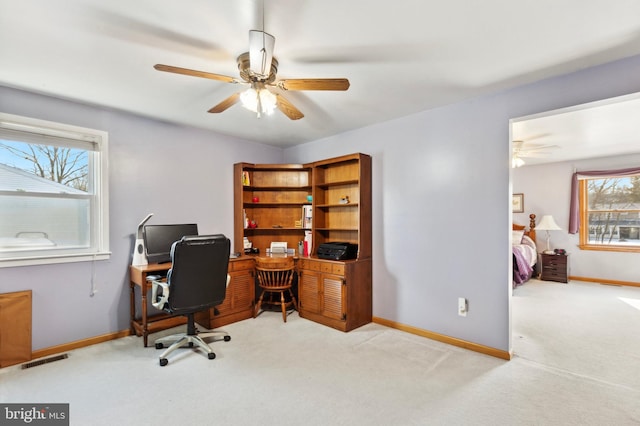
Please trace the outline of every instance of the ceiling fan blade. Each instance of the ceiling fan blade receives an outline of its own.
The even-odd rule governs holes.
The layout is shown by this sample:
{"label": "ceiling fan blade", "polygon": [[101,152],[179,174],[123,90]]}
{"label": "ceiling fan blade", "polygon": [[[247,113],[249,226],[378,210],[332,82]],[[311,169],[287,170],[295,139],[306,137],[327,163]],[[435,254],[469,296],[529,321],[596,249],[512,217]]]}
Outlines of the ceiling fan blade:
{"label": "ceiling fan blade", "polygon": [[232,77],[200,71],[183,68],[167,65],[157,64],[153,66],[156,70],[161,71],[192,76],[204,78],[221,81],[229,83],[238,83],[239,81]]}
{"label": "ceiling fan blade", "polygon": [[548,157],[552,154],[548,152],[521,152],[517,154],[517,156],[525,158],[541,158]]}
{"label": "ceiling fan blade", "polygon": [[328,79],[292,79],[282,80],[277,83],[277,85],[280,89],[287,90],[328,90],[343,91],[347,90],[350,86],[349,80],[345,78],[330,78]]}
{"label": "ceiling fan blade", "polygon": [[297,108],[281,95],[276,95],[277,103],[278,108],[289,118],[292,120],[297,120],[302,118],[305,116]]}
{"label": "ceiling fan blade", "polygon": [[224,111],[235,104],[239,101],[239,93],[235,93],[224,100],[215,106],[208,110],[209,113],[220,113]]}
{"label": "ceiling fan blade", "polygon": [[519,149],[520,152],[527,152],[544,150],[555,149],[559,148],[559,146],[557,145],[538,145],[533,144],[529,145],[526,145],[520,148]]}

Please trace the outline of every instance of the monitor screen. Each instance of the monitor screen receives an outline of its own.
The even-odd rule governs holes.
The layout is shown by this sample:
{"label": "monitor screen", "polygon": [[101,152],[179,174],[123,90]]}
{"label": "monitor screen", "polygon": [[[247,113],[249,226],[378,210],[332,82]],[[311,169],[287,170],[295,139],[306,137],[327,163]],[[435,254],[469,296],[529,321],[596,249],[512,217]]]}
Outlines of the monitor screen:
{"label": "monitor screen", "polygon": [[168,225],[145,225],[143,229],[143,236],[147,259],[149,263],[165,263],[171,261],[170,251],[174,242],[179,240],[184,236],[189,236],[198,235],[198,231],[197,224],[172,224]]}

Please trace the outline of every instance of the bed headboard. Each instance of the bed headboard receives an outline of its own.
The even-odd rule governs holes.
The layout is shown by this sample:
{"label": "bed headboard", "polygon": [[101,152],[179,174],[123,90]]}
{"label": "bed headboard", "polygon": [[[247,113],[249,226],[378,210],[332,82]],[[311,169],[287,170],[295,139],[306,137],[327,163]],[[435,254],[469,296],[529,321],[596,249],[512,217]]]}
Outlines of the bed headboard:
{"label": "bed headboard", "polygon": [[534,214],[530,214],[529,216],[530,220],[528,228],[524,225],[512,224],[512,229],[515,230],[523,230],[525,231],[525,235],[529,236],[535,243],[536,241],[535,221],[536,215]]}

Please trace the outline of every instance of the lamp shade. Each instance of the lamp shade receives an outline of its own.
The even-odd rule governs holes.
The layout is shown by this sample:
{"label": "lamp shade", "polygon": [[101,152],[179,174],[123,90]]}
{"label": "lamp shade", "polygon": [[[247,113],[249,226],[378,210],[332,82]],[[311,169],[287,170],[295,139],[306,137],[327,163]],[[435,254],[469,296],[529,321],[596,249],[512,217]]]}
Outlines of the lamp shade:
{"label": "lamp shade", "polygon": [[536,226],[535,229],[538,230],[548,230],[546,231],[555,230],[561,230],[561,229],[554,220],[552,215],[544,215],[540,221]]}
{"label": "lamp shade", "polygon": [[243,107],[253,112],[257,112],[257,117],[259,118],[264,114],[271,115],[275,109],[277,104],[276,96],[267,89],[260,85],[254,84],[254,87],[248,89],[240,94],[240,99]]}

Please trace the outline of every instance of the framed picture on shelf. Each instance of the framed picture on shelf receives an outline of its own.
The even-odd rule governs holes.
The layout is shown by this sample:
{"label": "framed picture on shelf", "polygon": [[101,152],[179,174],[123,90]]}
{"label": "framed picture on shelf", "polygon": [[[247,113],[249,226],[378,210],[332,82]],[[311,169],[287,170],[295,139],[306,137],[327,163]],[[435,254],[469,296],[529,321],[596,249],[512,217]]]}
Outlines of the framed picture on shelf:
{"label": "framed picture on shelf", "polygon": [[523,213],[524,211],[524,196],[521,192],[517,194],[513,194],[512,197],[512,212],[515,213]]}

